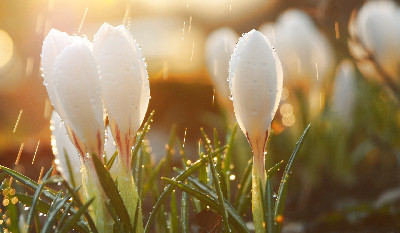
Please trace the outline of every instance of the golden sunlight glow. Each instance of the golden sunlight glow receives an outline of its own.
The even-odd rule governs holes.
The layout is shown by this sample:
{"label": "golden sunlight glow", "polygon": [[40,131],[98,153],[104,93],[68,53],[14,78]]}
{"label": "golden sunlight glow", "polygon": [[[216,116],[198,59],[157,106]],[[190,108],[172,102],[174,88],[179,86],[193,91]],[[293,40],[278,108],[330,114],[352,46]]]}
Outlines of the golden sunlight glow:
{"label": "golden sunlight glow", "polygon": [[11,38],[8,34],[8,33],[3,30],[0,29],[0,69],[6,65],[11,59],[13,54],[13,42]]}

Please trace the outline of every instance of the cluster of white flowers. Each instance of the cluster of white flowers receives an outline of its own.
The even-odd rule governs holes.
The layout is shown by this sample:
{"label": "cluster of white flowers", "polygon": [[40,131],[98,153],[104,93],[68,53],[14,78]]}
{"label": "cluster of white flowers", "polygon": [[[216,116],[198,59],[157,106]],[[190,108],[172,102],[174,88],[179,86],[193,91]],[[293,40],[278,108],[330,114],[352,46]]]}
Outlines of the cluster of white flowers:
{"label": "cluster of white flowers", "polygon": [[137,132],[144,118],[149,103],[150,91],[146,66],[139,46],[124,26],[114,27],[108,24],[104,24],[95,35],[93,43],[84,37],[74,36],[52,29],[46,37],[43,43],[43,47],[41,56],[44,81],[50,99],[56,111],[60,115],[66,126],[71,140],[82,156],[94,153],[102,158],[105,138],[104,117],[104,107],[108,116],[112,133],[115,139],[120,156],[124,161],[127,167],[130,168],[130,152]]}
{"label": "cluster of white flowers", "polygon": [[[91,214],[96,221],[96,225],[102,233],[112,231],[112,220],[107,211],[104,202],[106,196],[100,184],[93,167],[92,156],[98,156],[102,161],[105,154],[110,158],[117,147],[118,153],[117,164],[112,167],[111,174],[119,178],[118,189],[130,215],[131,221],[135,219],[136,212],[141,217],[141,211],[136,211],[140,206],[136,186],[134,182],[131,170],[131,152],[137,132],[144,118],[148,106],[150,95],[150,90],[146,65],[142,56],[141,49],[127,29],[123,26],[114,27],[105,23],[96,34],[93,43],[84,37],[76,36],[70,36],[66,33],[53,29],[49,33],[44,40],[41,57],[44,81],[49,97],[55,109],[51,122],[53,151],[58,162],[58,169],[69,182],[83,185],[82,197],[87,200],[96,195]],[[138,233],[143,231],[142,221],[139,221],[135,229]],[[106,135],[105,123],[106,115],[109,120],[109,126]],[[71,166],[66,166],[69,159]]]}

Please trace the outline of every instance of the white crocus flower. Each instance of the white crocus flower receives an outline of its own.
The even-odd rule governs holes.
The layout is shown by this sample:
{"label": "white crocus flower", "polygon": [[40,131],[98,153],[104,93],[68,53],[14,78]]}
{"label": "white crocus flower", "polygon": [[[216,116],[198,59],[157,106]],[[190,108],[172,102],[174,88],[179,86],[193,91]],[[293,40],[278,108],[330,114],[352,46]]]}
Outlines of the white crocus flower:
{"label": "white crocus flower", "polygon": [[[76,187],[80,186],[82,182],[82,179],[80,171],[80,156],[77,150],[71,141],[67,133],[65,126],[57,112],[53,110],[51,117],[50,123],[51,135],[51,140],[52,150],[56,160],[57,169],[61,174],[67,181],[71,186]],[[67,162],[67,156],[69,162],[71,171],[69,170]]]}
{"label": "white crocus flower", "polygon": [[229,99],[230,93],[229,87],[227,81],[229,74],[228,75],[229,62],[238,38],[238,36],[235,31],[230,28],[225,27],[217,30],[211,33],[208,38],[205,45],[206,53],[206,61],[208,70],[214,84],[217,90],[217,94],[221,103],[224,106],[229,109],[233,108],[232,107],[232,103]]}
{"label": "white crocus flower", "polygon": [[110,122],[111,129],[119,152],[120,157],[129,170],[131,167],[131,157],[130,153],[138,130],[144,118],[148,106],[150,95],[149,81],[145,63],[142,54],[141,49],[127,29],[123,26],[113,27],[105,22],[96,34],[94,38],[94,55],[99,68],[101,79],[101,84],[103,99],[106,107]]}
{"label": "white crocus flower", "polygon": [[44,41],[41,55],[44,80],[51,102],[63,120],[71,140],[78,150],[81,155],[81,166],[83,190],[86,201],[95,196],[97,197],[92,204],[91,213],[99,232],[108,232],[112,230],[111,218],[104,203],[107,198],[100,184],[93,167],[91,156],[93,153],[102,158],[104,145],[104,136],[103,107],[100,85],[97,66],[91,49],[92,45],[86,38],[75,36],[69,36],[65,33],[52,29]]}
{"label": "white crocus flower", "polygon": [[257,233],[264,232],[264,222],[261,191],[265,186],[265,174],[264,149],[268,135],[268,131],[280,101],[283,82],[282,66],[277,55],[269,42],[262,33],[252,30],[241,37],[236,46],[229,65],[229,81],[235,114],[239,125],[241,129],[247,137],[253,151],[254,168],[253,169],[253,183],[252,190],[253,216]]}
{"label": "white crocus flower", "polygon": [[371,53],[379,64],[392,79],[398,78],[400,74],[400,15],[400,8],[398,4],[392,1],[368,1],[358,12],[355,24],[355,32],[363,46]]}
{"label": "white crocus flower", "polygon": [[332,49],[327,39],[317,28],[310,17],[302,11],[292,9],[281,14],[275,24],[267,23],[260,27],[260,31],[264,33],[268,39],[272,41],[275,47],[276,51],[280,58],[285,72],[286,82],[290,79],[301,79],[305,78],[311,80],[315,83],[320,83],[321,80],[329,74],[333,66],[333,56]]}
{"label": "white crocus flower", "polygon": [[114,27],[105,22],[96,34],[94,38],[94,45],[93,50],[96,61],[99,67],[102,93],[110,124],[111,130],[115,140],[119,153],[118,164],[114,164],[118,167],[118,188],[129,213],[132,222],[134,222],[136,213],[138,212],[140,220],[135,227],[135,232],[142,232],[143,230],[141,211],[135,211],[140,205],[137,189],[131,171],[131,163],[132,159],[131,152],[137,132],[143,120],[148,107],[150,95],[150,90],[148,76],[144,59],[140,48],[127,29],[122,25]]}
{"label": "white crocus flower", "polygon": [[104,136],[103,110],[97,67],[94,58],[90,49],[90,42],[85,38],[74,36],[69,36],[65,33],[52,29],[44,41],[41,55],[44,80],[51,102],[68,127],[71,139],[78,149],[81,154],[92,153],[99,155],[103,154]]}
{"label": "white crocus flower", "polygon": [[355,71],[353,63],[349,60],[343,60],[339,65],[337,69],[335,80],[333,96],[333,100],[332,107],[336,115],[345,125],[349,125],[353,119],[353,115],[356,98],[357,88],[356,89]]}

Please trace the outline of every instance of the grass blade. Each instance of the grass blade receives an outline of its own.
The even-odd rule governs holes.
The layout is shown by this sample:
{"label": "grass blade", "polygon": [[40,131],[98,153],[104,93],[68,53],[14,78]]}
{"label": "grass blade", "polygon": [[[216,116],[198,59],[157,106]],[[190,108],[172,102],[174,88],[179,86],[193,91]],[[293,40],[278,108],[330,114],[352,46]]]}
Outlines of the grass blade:
{"label": "grass blade", "polygon": [[171,194],[170,209],[170,232],[173,233],[177,232],[179,231],[178,222],[178,214],[177,207],[176,194],[174,189]]}
{"label": "grass blade", "polygon": [[65,207],[64,212],[59,220],[59,223],[56,229],[55,228],[55,232],[59,232],[60,229],[64,223],[64,220],[67,218],[68,214],[69,211],[72,206],[73,202],[71,202],[73,201],[69,202],[69,204]]}
{"label": "grass blade", "polygon": [[68,172],[70,179],[71,185],[74,187],[76,187],[76,184],[73,170],[71,166],[70,159],[69,161],[69,156],[65,148],[63,148],[65,160],[67,165]]}
{"label": "grass blade", "polygon": [[[23,175],[11,169],[0,165],[0,169],[2,170],[9,175],[27,187],[33,190],[33,191],[37,190],[37,189],[39,185],[38,183]],[[44,196],[51,200],[52,200],[55,198],[56,194],[53,192],[45,188],[44,187],[43,194]]]}
{"label": "grass blade", "polygon": [[[166,200],[167,196],[169,195],[172,190],[172,185],[168,185],[158,199],[151,212],[148,220],[145,227],[144,232],[148,233],[150,229],[150,227],[157,213],[162,205]],[[177,181],[182,181],[184,180],[195,172],[200,168],[203,167],[207,160],[207,158],[204,158],[200,159],[195,162],[183,172],[178,175],[174,180]],[[215,151],[212,155],[213,158],[217,155],[218,155],[224,151],[227,147],[228,146],[224,146]]]}
{"label": "grass blade", "polygon": [[188,233],[190,232],[189,221],[189,196],[186,192],[182,192],[181,211],[181,232],[184,233]]}
{"label": "grass blade", "polygon": [[225,154],[225,156],[223,170],[226,175],[226,177],[229,177],[229,175],[227,175],[230,171],[231,170],[230,165],[231,167],[231,160],[233,148],[235,136],[236,136],[237,128],[237,126],[239,125],[235,124],[227,140],[228,144],[228,148]]}
{"label": "grass blade", "polygon": [[61,191],[56,197],[54,200],[53,205],[51,205],[50,209],[47,215],[48,217],[47,216],[45,223],[43,224],[42,231],[40,232],[44,233],[51,232],[53,229],[53,225],[57,215],[59,214],[59,212],[64,205],[65,205],[69,198],[69,195],[67,195],[62,199],[60,200],[61,195]]}
{"label": "grass blade", "polygon": [[275,233],[274,229],[275,227],[275,221],[274,208],[273,195],[273,191],[271,181],[271,179],[267,177],[266,185],[266,189],[264,193],[264,200],[266,213],[266,217],[265,221],[267,225],[267,233]]}
{"label": "grass blade", "polygon": [[239,209],[239,207],[243,201],[245,196],[250,191],[251,187],[251,184],[249,188],[248,181],[250,176],[250,184],[251,182],[251,172],[253,164],[253,159],[250,159],[242,177],[240,183],[240,187],[234,203],[235,208],[240,212]]}
{"label": "grass blade", "polygon": [[[275,217],[282,216],[283,213],[287,190],[288,186],[288,182],[292,167],[295,160],[297,154],[309,129],[311,124],[309,124],[296,144],[296,146],[291,156],[290,157],[283,175],[280,185],[276,202],[275,203]],[[277,229],[278,233],[280,231],[281,223],[277,223]]]}
{"label": "grass blade", "polygon": [[177,126],[173,125],[170,133],[168,143],[166,146],[166,153],[164,157],[166,158],[166,165],[164,166],[163,175],[163,176],[167,176],[170,174],[172,166],[173,154],[173,150],[175,146],[176,136],[176,127]]}
{"label": "grass blade", "polygon": [[89,201],[79,208],[77,212],[69,218],[60,230],[60,233],[64,233],[68,232],[73,228],[74,228],[77,223],[79,220],[81,216],[87,209],[92,202],[93,202],[94,198],[93,198],[89,200]]}
{"label": "grass blade", "polygon": [[110,170],[118,154],[118,151],[119,150],[115,151],[111,158],[106,162],[106,166],[108,170]]}
{"label": "grass blade", "polygon": [[[216,211],[221,215],[222,215],[225,210],[219,205],[217,194],[211,189],[207,188],[210,191],[206,193],[196,190],[190,186],[186,185],[181,181],[176,181],[163,177],[162,179],[179,189],[198,199],[208,206]],[[242,218],[240,218],[233,207],[229,203],[228,201],[224,200],[225,205],[227,211],[231,217],[229,222],[240,232],[245,232],[250,233],[246,226]],[[200,185],[205,186],[205,185],[198,181]]]}
{"label": "grass blade", "polygon": [[[20,202],[28,207],[30,207],[32,203],[34,197],[19,193],[17,193],[14,195],[18,198],[19,202]],[[36,207],[38,211],[44,213],[48,213],[50,209],[50,205],[47,203],[39,199],[37,203]],[[83,233],[93,232],[95,231],[89,231],[84,222],[80,221],[76,226],[76,230]],[[77,212],[73,209],[70,209],[72,210],[68,212],[74,214]],[[57,219],[59,219],[58,216],[57,214]]]}
{"label": "grass blade", "polygon": [[31,207],[30,206],[29,212],[27,216],[27,219],[26,223],[28,227],[28,231],[29,233],[32,225],[33,218],[35,217],[35,216],[37,212],[36,207],[38,201],[43,189],[45,184],[46,184],[46,181],[51,174],[53,167],[51,167],[48,172],[47,172],[43,178],[43,180],[38,186],[38,187],[35,192],[33,197]]}
{"label": "grass blade", "polygon": [[136,161],[137,154],[139,149],[140,148],[142,143],[145,136],[149,130],[150,129],[150,125],[153,121],[153,118],[155,111],[154,109],[150,114],[148,118],[143,127],[143,129],[139,136],[140,137],[137,137],[133,152],[132,151],[132,156],[131,167],[134,168],[134,161]]}
{"label": "grass blade", "polygon": [[224,197],[221,188],[220,180],[216,171],[213,160],[211,157],[211,155],[208,156],[209,159],[209,163],[214,182],[215,187],[217,192],[218,200],[220,205],[223,210],[222,216],[223,218],[224,228],[224,232],[229,232],[231,231],[229,225],[228,219],[228,215],[224,202]]}
{"label": "grass blade", "polygon": [[[69,186],[68,181],[67,183],[64,179],[63,184],[65,188],[66,188],[68,192],[72,197],[72,203],[75,204],[75,207],[79,207],[83,205],[77,193],[80,188],[80,186],[73,189]],[[83,213],[89,225],[91,232],[95,233],[99,233],[98,232],[93,220],[87,211]],[[76,211],[74,210],[76,209],[72,208],[73,211]]]}

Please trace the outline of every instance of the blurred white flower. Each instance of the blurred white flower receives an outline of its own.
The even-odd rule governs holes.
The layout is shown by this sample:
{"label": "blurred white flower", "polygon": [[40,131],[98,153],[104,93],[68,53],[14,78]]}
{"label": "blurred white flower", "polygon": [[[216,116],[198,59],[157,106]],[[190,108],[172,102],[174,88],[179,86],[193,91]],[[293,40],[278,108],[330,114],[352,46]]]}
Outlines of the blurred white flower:
{"label": "blurred white flower", "polygon": [[206,62],[209,73],[215,86],[217,90],[217,94],[221,103],[227,108],[232,108],[232,104],[229,98],[230,94],[229,87],[227,81],[229,75],[228,71],[230,59],[235,47],[235,45],[238,39],[238,36],[234,30],[230,28],[225,27],[217,30],[211,33],[208,38],[205,45],[206,53]]}
{"label": "blurred white flower", "polygon": [[99,67],[102,93],[104,102],[106,107],[110,122],[111,129],[121,158],[130,170],[131,158],[130,152],[133,146],[136,134],[144,118],[148,106],[150,95],[150,90],[148,76],[144,59],[140,48],[127,29],[123,26],[113,27],[105,22],[96,34],[94,38],[94,46],[93,50],[96,61]]}
{"label": "blurred white flower", "polygon": [[71,139],[82,155],[86,155],[86,153],[95,153],[99,155],[103,154],[104,138],[103,107],[101,96],[97,66],[91,51],[91,43],[85,38],[74,36],[69,36],[65,33],[52,29],[43,42],[42,54],[41,55],[44,80],[51,102],[68,127]]}
{"label": "blurred white flower", "polygon": [[336,73],[333,93],[332,106],[333,110],[338,118],[342,121],[341,122],[348,126],[352,122],[354,109],[357,93],[354,65],[351,60],[343,60],[338,66]]}
{"label": "blurred white flower", "polygon": [[[82,179],[80,171],[80,156],[77,150],[71,141],[68,135],[65,127],[59,115],[56,111],[53,111],[51,117],[50,123],[51,125],[50,127],[52,135],[51,136],[51,140],[52,150],[56,160],[57,169],[70,185],[74,187],[78,187],[82,183]],[[67,163],[67,158],[70,164],[71,172],[73,173],[70,173]]]}
{"label": "blurred white flower", "polygon": [[283,81],[282,68],[281,64],[277,55],[267,39],[258,31],[252,30],[241,37],[236,46],[229,65],[229,81],[236,118],[241,129],[247,137],[252,147],[254,156],[254,164],[260,175],[264,176],[264,149],[266,140],[268,136],[268,131],[280,101]]}
{"label": "blurred white flower", "polygon": [[355,28],[349,28],[355,33],[362,44],[374,57],[379,64],[391,78],[397,78],[400,74],[400,15],[400,8],[398,4],[392,1],[368,1],[362,6],[357,15],[355,22]]}
{"label": "blurred white flower", "polygon": [[260,30],[266,37],[272,41],[281,60],[285,75],[285,82],[294,78],[307,78],[315,82],[320,81],[328,74],[333,66],[333,56],[332,49],[326,37],[321,33],[307,14],[302,11],[293,9],[285,12],[280,16],[275,24],[267,23],[261,26]]}

